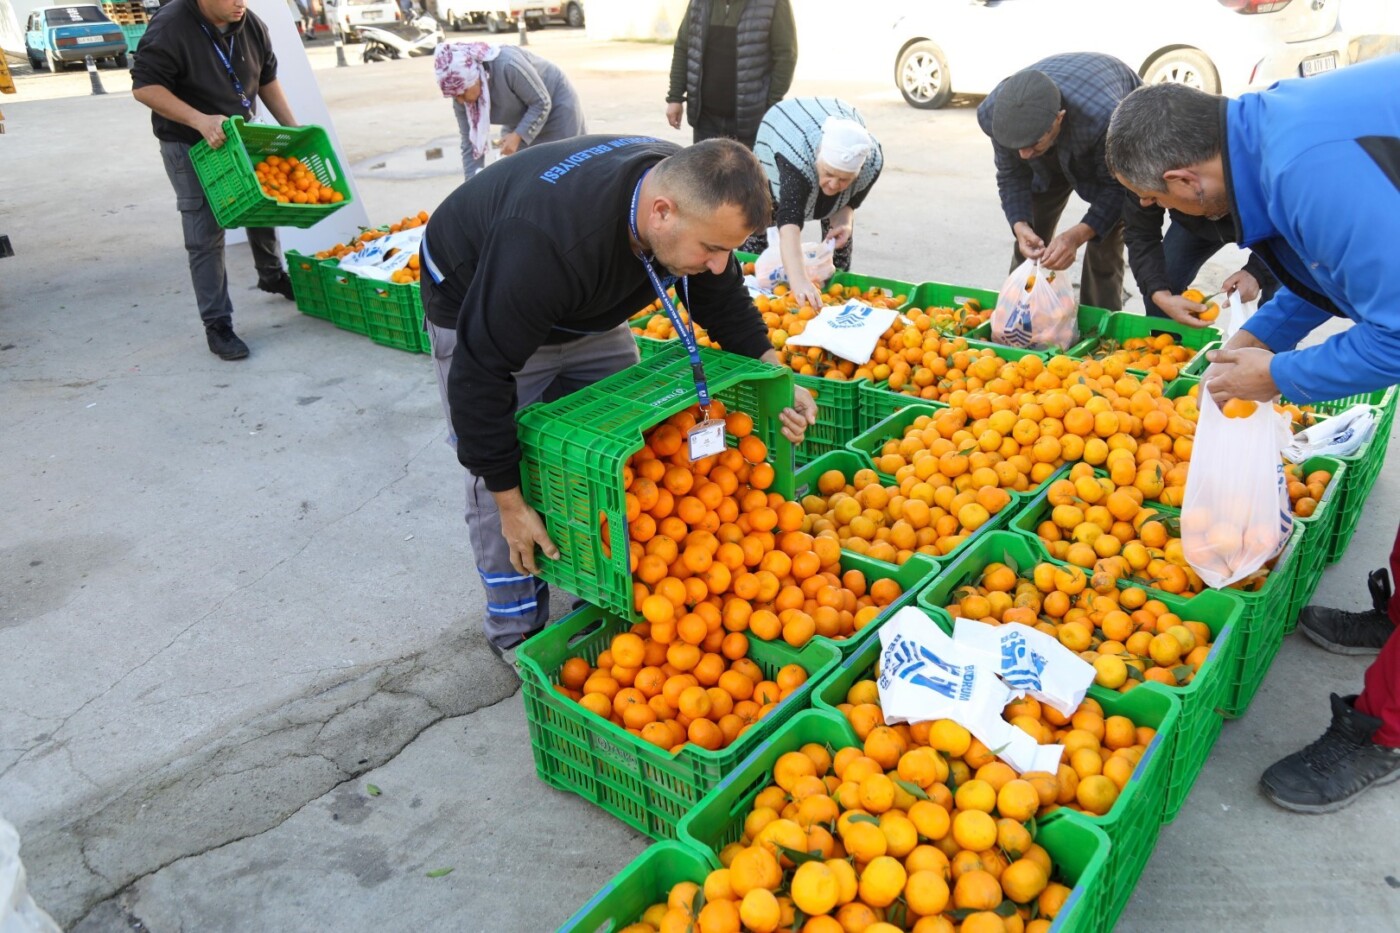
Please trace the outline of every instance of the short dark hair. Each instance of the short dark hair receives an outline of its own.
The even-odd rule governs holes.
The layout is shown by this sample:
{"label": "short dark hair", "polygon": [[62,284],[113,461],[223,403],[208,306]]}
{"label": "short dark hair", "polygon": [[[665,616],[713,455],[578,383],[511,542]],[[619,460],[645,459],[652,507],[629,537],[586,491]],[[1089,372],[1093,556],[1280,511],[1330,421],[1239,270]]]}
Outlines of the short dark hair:
{"label": "short dark hair", "polygon": [[1139,190],[1165,191],[1163,174],[1203,162],[1222,152],[1221,97],[1178,84],[1164,83],[1139,87],[1120,102],[1111,117],[1106,140],[1106,157],[1109,168]]}
{"label": "short dark hair", "polygon": [[771,196],[766,175],[753,152],[735,140],[716,138],[696,143],[662,160],[653,171],[665,190],[673,193],[682,209],[712,211],[726,205],[737,207],[743,215],[748,226],[755,230],[765,230],[770,222],[772,210]]}

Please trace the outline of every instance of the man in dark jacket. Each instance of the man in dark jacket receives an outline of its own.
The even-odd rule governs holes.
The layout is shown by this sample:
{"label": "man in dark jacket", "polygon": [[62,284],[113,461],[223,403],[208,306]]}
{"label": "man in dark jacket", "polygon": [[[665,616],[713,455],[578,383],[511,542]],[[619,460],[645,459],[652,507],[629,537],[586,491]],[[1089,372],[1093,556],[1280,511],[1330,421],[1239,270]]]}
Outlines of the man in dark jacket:
{"label": "man in dark jacket", "polygon": [[[1204,263],[1225,245],[1235,242],[1234,218],[1195,216],[1176,210],[1168,211],[1127,192],[1124,210],[1125,238],[1129,265],[1143,296],[1147,315],[1151,317],[1166,317],[1190,326],[1204,326],[1208,323],[1198,317],[1207,310],[1207,306],[1184,297],[1182,293],[1191,285]],[[1223,293],[1237,293],[1241,301],[1270,300],[1277,286],[1277,281],[1259,256],[1252,254],[1244,267],[1227,277],[1218,290]],[[1169,213],[1170,225],[1164,236],[1161,223]]]}
{"label": "man in dark jacket", "polygon": [[[1074,263],[1079,247],[1088,244],[1083,267],[1079,299],[1082,304],[1116,311],[1122,309],[1123,256],[1122,189],[1105,165],[1104,137],[1113,108],[1142,82],[1130,67],[1111,56],[1095,53],[1073,53],[1051,56],[1006,79],[977,107],[979,125],[992,140],[1002,208],[1015,237],[1012,271],[1029,257],[1051,270],[1066,270]],[[1083,220],[1057,235],[1055,231],[1071,191],[1090,204]]]}
{"label": "man in dark jacket", "polygon": [[791,84],[797,58],[796,29],[789,0],[691,0],[682,19],[674,47],[665,117],[673,128],[680,129],[682,110],[693,129],[695,142],[718,137],[735,138],[752,149],[763,115],[786,94]]}
{"label": "man in dark jacket", "polygon": [[[525,502],[520,487],[521,454],[513,414],[522,406],[568,394],[637,362],[637,349],[625,321],[657,297],[646,268],[649,263],[662,283],[685,277],[675,285],[696,320],[728,351],[777,363],[764,323],[754,307],[732,252],[753,230],[767,226],[770,208],[767,182],[754,154],[731,140],[711,140],[685,149],[647,137],[583,136],[527,148],[477,174],[436,208],[423,236],[421,291],[439,384],[459,460],[467,471],[467,522],[477,568],[486,590],[485,634],[499,656],[539,630],[549,619],[548,589],[535,575],[537,546],[550,558],[558,556],[539,516]],[[796,443],[816,417],[812,396],[799,388],[794,407],[782,413],[783,432]]]}
{"label": "man in dark jacket", "polygon": [[[279,125],[296,126],[292,111],[277,80],[277,64],[265,24],[245,7],[245,0],[174,0],[154,18],[139,44],[132,73],[134,98],[152,110],[152,124],[181,215],[191,277],[210,351],[227,361],[248,357],[249,349],[231,327],[232,309],[225,270],[224,231],[217,223],[190,160],[190,149],[202,139],[217,150],[226,142],[222,122],[231,115],[252,119],[259,97]],[[258,288],[292,299],[291,285],[282,267],[274,230],[248,227],[247,234],[259,278]]]}

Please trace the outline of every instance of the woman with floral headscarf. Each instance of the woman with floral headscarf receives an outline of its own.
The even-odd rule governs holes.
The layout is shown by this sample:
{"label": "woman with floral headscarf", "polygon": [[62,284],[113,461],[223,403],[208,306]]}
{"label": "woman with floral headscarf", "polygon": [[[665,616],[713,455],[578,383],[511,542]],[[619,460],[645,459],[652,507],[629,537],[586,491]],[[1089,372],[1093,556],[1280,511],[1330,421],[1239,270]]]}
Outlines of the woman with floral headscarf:
{"label": "woman with floral headscarf", "polygon": [[582,107],[575,89],[559,67],[517,46],[494,46],[481,42],[449,41],[436,47],[434,66],[436,78],[444,97],[452,98],[462,138],[461,148],[464,172],[468,179],[484,168],[491,124],[506,127],[500,145],[500,155],[509,156],[524,146],[574,137],[586,133]]}

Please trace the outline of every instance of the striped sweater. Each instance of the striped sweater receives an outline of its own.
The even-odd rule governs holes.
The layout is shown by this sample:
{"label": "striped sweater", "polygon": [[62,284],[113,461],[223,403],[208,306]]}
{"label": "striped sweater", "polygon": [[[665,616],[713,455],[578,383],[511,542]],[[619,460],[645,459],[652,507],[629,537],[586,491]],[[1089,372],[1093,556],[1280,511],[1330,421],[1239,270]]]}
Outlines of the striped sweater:
{"label": "striped sweater", "polygon": [[864,126],[865,122],[853,105],[829,96],[786,99],[769,109],[760,125],[754,150],[768,177],[775,206],[774,224],[779,227],[790,224],[801,225],[809,220],[826,218],[845,207],[858,208],[880,174],[883,164],[882,148],[876,139],[870,153],[852,185],[834,197],[825,195],[820,191],[816,165],[822,125],[829,116],[852,120]]}

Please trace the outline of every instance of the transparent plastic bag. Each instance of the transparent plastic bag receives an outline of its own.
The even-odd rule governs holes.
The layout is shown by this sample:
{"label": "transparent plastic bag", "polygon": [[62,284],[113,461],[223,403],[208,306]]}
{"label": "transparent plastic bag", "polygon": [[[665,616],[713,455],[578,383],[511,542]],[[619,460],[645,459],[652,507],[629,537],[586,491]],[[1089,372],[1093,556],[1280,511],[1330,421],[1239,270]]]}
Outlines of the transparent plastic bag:
{"label": "transparent plastic bag", "polygon": [[1181,528],[1184,557],[1209,588],[1222,588],[1250,576],[1283,549],[1292,531],[1293,520],[1281,452],[1290,439],[1287,418],[1268,403],[1256,403],[1253,412],[1241,417],[1227,417],[1202,385],[1199,404],[1200,412],[1181,515]]}
{"label": "transparent plastic bag", "polygon": [[[755,286],[766,292],[771,292],[775,286],[788,281],[781,254],[778,229],[770,226],[767,231],[768,247],[755,259]],[[802,243],[805,269],[808,279],[814,283],[823,284],[834,274],[834,241],[829,239],[820,243]]]}
{"label": "transparent plastic bag", "polygon": [[0,817],[0,933],[61,933],[60,928],[47,913],[38,907],[27,891],[26,873],[20,858],[20,838],[14,827]]}
{"label": "transparent plastic bag", "polygon": [[992,316],[993,341],[1004,345],[1032,349],[1058,348],[1067,349],[1078,341],[1078,305],[1067,274],[1042,269],[1037,261],[1026,260],[1005,281]]}

